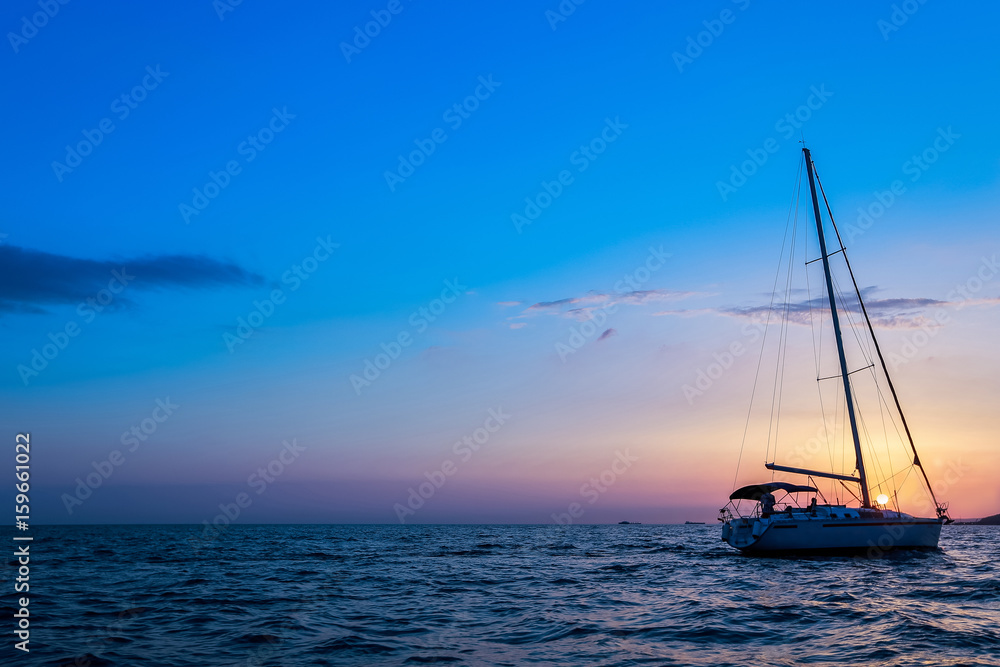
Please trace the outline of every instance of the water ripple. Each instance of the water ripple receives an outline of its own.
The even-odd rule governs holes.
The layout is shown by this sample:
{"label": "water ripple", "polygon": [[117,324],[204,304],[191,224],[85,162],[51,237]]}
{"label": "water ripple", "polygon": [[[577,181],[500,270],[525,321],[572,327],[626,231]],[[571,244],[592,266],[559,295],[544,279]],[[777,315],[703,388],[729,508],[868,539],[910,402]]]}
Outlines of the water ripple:
{"label": "water ripple", "polygon": [[[942,532],[942,551],[894,554],[880,560],[845,558],[749,558],[720,545],[717,526],[232,526],[217,543],[191,550],[198,528],[181,526],[49,527],[37,529],[32,555],[32,653],[16,655],[9,641],[0,647],[0,664],[45,665],[171,665],[175,667],[225,665],[404,665],[435,663],[462,665],[748,665],[1000,665],[995,648],[1000,645],[1000,531],[992,527],[950,526]],[[13,613],[16,563],[7,561],[0,613]]]}

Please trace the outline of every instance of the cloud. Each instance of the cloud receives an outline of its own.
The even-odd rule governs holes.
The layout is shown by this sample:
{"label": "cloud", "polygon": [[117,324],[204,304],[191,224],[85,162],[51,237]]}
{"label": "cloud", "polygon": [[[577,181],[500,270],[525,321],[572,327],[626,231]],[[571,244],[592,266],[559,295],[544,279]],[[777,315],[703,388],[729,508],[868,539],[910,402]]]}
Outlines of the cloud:
{"label": "cloud", "polygon": [[[927,318],[922,317],[920,313],[929,308],[945,306],[950,302],[927,298],[899,298],[877,299],[870,298],[870,294],[874,292],[874,287],[862,290],[867,311],[873,325],[885,328],[918,328],[927,324]],[[823,317],[829,308],[828,298],[824,296],[802,301],[774,304],[772,319],[778,319],[783,310],[790,322],[807,326],[815,318]],[[760,306],[720,309],[721,314],[758,320],[766,319],[768,310],[772,310],[771,306]],[[861,306],[855,295],[850,294],[845,303],[840,303],[838,308],[841,313],[849,313],[856,316],[861,316]]]}
{"label": "cloud", "polygon": [[577,303],[579,299],[573,298],[560,299],[560,300],[545,302],[539,302],[528,307],[527,311],[537,310],[554,309],[559,310],[561,306],[570,304]]}
{"label": "cloud", "polygon": [[[826,296],[769,305],[670,310],[659,311],[654,315],[669,315],[687,317],[704,314],[712,314],[749,319],[762,324],[768,320],[778,322],[784,313],[790,323],[808,325],[816,318],[825,317],[829,309],[829,302]],[[948,306],[951,302],[928,298],[889,298],[883,299],[871,298],[877,290],[874,286],[862,289],[865,305],[873,326],[890,329],[908,329],[939,325],[936,321],[921,314],[927,309]],[[861,316],[861,307],[855,295],[850,292],[845,303],[840,303],[838,309],[842,316],[846,313],[856,318]]]}
{"label": "cloud", "polygon": [[653,313],[654,316],[668,316],[691,317],[707,314],[717,315],[721,313],[718,308],[694,308],[692,309],[675,309],[658,311]]}
{"label": "cloud", "polygon": [[957,303],[960,307],[971,306],[991,306],[989,307],[1000,305],[1000,297],[987,297],[983,298],[978,298],[974,299],[972,298],[961,300]]}
{"label": "cloud", "polygon": [[651,303],[684,299],[701,294],[694,292],[660,289],[653,290],[637,290],[619,293],[609,293],[592,291],[582,296],[535,303],[524,310],[516,319],[540,314],[549,314],[583,320],[591,319],[593,311],[616,305],[645,305]]}
{"label": "cloud", "polygon": [[618,334],[615,328],[609,328],[602,333],[597,339],[598,342],[606,339]]}
{"label": "cloud", "polygon": [[518,301],[502,301],[497,303],[498,306],[507,307],[511,307],[521,305],[522,302]]}
{"label": "cloud", "polygon": [[[153,255],[113,261],[102,261],[77,258],[0,244],[0,312],[44,313],[47,306],[76,304],[94,296],[115,278],[114,272],[127,276],[134,276],[134,282],[128,281],[129,289],[205,288],[234,285],[239,286],[260,286],[265,282],[263,277],[233,264],[198,255]],[[128,303],[118,296],[119,303]]]}

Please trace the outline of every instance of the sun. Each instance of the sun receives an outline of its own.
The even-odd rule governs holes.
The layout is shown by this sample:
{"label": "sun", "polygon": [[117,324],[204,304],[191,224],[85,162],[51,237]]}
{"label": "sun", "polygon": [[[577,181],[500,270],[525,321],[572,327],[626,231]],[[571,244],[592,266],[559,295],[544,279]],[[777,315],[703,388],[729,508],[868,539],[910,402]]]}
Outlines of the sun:
{"label": "sun", "polygon": [[879,505],[884,505],[888,503],[889,499],[889,497],[885,494],[881,494],[877,496],[876,501]]}

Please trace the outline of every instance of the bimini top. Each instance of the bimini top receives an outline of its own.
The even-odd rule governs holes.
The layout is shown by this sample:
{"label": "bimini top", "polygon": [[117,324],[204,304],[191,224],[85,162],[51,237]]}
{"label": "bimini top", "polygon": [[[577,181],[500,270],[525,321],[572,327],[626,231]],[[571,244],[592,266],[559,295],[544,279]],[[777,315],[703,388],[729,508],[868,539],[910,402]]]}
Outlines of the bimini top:
{"label": "bimini top", "polygon": [[797,485],[785,482],[771,482],[746,486],[736,490],[730,496],[730,500],[744,499],[755,500],[759,500],[762,495],[766,493],[771,493],[777,490],[782,490],[788,493],[807,492],[817,492],[816,488],[809,486],[801,485]]}

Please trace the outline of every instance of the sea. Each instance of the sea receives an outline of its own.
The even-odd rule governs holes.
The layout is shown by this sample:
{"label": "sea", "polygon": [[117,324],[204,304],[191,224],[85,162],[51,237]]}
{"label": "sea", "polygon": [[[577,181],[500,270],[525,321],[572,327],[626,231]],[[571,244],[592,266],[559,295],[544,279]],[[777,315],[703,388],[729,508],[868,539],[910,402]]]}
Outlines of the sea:
{"label": "sea", "polygon": [[[234,525],[209,538],[197,526],[130,526],[31,527],[29,593],[14,593],[19,566],[9,545],[3,588],[1,665],[131,666],[480,665],[886,666],[1000,666],[1000,526],[946,526],[937,551],[888,553],[880,557],[761,558],[742,555],[721,541],[719,525],[280,525]],[[30,598],[29,653],[16,649],[14,613],[21,595]]]}

